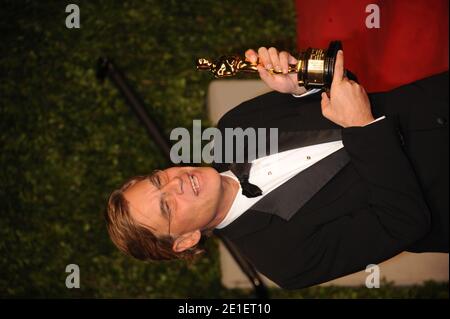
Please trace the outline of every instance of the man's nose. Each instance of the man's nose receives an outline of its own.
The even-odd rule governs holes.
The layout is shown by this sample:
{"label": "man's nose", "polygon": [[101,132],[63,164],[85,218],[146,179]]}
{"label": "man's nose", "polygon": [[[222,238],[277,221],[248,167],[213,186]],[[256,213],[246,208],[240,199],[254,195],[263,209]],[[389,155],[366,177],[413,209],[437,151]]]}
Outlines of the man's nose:
{"label": "man's nose", "polygon": [[170,192],[174,194],[181,195],[184,193],[184,189],[183,180],[179,177],[172,177],[174,178],[170,179],[168,183],[163,187],[163,191],[168,192]]}

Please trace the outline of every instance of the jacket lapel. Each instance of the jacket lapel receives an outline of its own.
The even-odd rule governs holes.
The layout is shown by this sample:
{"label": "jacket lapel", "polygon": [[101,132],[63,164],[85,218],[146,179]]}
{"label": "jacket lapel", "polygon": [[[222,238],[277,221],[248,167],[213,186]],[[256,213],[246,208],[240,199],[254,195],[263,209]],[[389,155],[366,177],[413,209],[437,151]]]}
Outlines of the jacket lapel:
{"label": "jacket lapel", "polygon": [[249,209],[273,214],[282,218],[288,220],[298,211],[323,187],[344,167],[349,163],[349,157],[344,148],[340,149],[295,176],[268,194]]}

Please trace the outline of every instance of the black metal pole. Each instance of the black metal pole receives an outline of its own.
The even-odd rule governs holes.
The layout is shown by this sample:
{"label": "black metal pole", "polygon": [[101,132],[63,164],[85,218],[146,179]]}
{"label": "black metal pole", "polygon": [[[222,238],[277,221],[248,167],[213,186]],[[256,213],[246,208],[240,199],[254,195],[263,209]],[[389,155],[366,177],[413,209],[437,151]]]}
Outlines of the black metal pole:
{"label": "black metal pole", "polygon": [[253,286],[255,298],[260,299],[269,299],[269,294],[268,290],[261,277],[256,270],[252,264],[246,259],[244,257],[232,243],[226,237],[218,235],[215,235],[219,237],[238,265]]}
{"label": "black metal pole", "polygon": [[166,159],[170,162],[170,145],[168,141],[164,136],[161,129],[157,125],[149,116],[140,97],[132,88],[127,81],[125,77],[118,67],[109,59],[101,56],[98,60],[97,73],[98,78],[102,80],[107,77],[116,85],[121,93],[132,109],[136,114],[138,118],[145,127],[148,133],[162,152]]}

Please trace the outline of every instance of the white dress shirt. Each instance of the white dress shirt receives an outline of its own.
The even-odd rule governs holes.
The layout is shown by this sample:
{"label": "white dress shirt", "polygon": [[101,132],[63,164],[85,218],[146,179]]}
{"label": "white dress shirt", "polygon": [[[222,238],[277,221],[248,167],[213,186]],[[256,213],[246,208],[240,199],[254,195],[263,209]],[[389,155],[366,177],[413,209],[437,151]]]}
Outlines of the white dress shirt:
{"label": "white dress shirt", "polygon": [[[231,223],[243,213],[269,193],[305,169],[343,147],[342,141],[334,141],[290,150],[274,154],[254,160],[252,164],[249,182],[258,186],[262,191],[262,195],[254,198],[249,198],[243,195],[240,185],[239,190],[229,211],[223,221],[216,227],[220,229]],[[233,178],[238,181],[235,175],[230,171],[227,171],[220,174]]]}

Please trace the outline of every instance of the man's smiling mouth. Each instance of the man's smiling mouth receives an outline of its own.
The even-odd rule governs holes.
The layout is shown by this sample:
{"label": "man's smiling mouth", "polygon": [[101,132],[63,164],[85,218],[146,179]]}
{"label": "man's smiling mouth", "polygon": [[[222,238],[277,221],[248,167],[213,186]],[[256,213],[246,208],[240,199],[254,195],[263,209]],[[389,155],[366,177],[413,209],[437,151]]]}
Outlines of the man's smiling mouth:
{"label": "man's smiling mouth", "polygon": [[191,186],[196,197],[197,195],[198,197],[199,189],[199,183],[197,177],[193,175],[189,174],[188,174],[190,182],[191,182]]}

